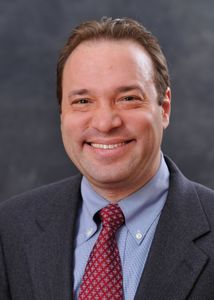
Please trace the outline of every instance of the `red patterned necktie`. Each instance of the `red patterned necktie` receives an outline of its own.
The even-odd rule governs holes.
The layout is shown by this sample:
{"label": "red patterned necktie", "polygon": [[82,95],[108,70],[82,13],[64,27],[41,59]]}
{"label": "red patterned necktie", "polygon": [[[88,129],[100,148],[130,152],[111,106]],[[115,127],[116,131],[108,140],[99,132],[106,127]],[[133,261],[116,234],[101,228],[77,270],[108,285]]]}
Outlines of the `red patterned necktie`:
{"label": "red patterned necktie", "polygon": [[122,270],[120,258],[115,236],[116,232],[124,222],[124,216],[120,208],[117,204],[109,204],[100,211],[99,214],[102,224],[102,229],[89,257],[80,287],[79,300],[123,300],[122,275]]}

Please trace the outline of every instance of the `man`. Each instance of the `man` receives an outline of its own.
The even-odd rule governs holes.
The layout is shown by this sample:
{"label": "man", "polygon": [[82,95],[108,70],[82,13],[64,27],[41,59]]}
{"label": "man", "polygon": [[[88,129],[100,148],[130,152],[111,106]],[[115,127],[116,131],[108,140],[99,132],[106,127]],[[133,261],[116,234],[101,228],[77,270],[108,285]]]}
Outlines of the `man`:
{"label": "man", "polygon": [[[76,176],[21,195],[3,203],[0,209],[0,300],[14,299],[18,300],[37,299],[43,300],[90,299],[142,299],[151,300],[214,299],[214,237],[213,232],[214,192],[185,178],[170,159],[162,155],[161,146],[163,131],[169,124],[171,95],[169,77],[165,58],[155,37],[136,21],[129,19],[113,19],[104,18],[100,22],[94,21],[84,23],[74,29],[59,57],[57,72],[57,92],[60,109],[62,137],[66,151],[83,176]],[[117,223],[117,229],[113,229],[113,223]],[[106,225],[106,215],[110,222]],[[116,210],[117,214],[110,218]]]}

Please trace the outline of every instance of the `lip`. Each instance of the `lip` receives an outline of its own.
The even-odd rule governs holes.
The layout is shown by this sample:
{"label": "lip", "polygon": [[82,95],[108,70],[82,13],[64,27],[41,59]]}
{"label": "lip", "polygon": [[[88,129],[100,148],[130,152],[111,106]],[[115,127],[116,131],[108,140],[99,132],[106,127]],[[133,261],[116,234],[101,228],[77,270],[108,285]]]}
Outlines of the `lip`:
{"label": "lip", "polygon": [[85,141],[85,143],[94,148],[98,149],[102,149],[106,150],[118,148],[123,146],[131,142],[132,140],[133,139],[115,138],[113,139],[93,139]]}
{"label": "lip", "polygon": [[113,149],[124,146],[127,142],[123,142],[121,143],[108,144],[98,143],[90,143],[91,146],[98,149]]}
{"label": "lip", "polygon": [[129,140],[120,139],[114,140],[95,140],[88,142],[90,141],[85,142],[84,145],[85,149],[91,153],[97,158],[104,158],[115,159],[119,158],[124,154],[126,153],[133,143],[134,141],[133,139]]}
{"label": "lip", "polygon": [[100,138],[95,138],[87,139],[85,142],[89,144],[104,144],[109,145],[114,144],[127,143],[133,139],[121,138],[117,137],[119,138],[109,138],[111,139],[105,138],[107,139],[103,138],[104,139]]}

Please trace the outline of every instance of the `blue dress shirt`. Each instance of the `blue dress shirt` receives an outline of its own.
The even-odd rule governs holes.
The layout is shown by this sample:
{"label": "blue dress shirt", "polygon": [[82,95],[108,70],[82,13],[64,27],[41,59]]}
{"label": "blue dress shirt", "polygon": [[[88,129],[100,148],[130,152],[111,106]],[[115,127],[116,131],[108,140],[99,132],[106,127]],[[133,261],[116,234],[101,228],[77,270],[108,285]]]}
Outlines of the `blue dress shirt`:
{"label": "blue dress shirt", "polygon": [[[138,191],[123,199],[118,203],[124,214],[125,218],[125,225],[120,228],[117,233],[117,241],[121,259],[123,274],[123,278],[124,300],[133,300],[143,271],[159,218],[167,197],[169,185],[169,171],[162,155],[160,166],[155,176],[144,186]],[[78,218],[77,232],[75,244],[74,271],[74,299],[78,299],[78,294],[80,285],[89,256],[92,249],[101,229],[101,225],[97,225],[93,219],[94,215],[102,208],[109,204],[109,201],[103,198],[94,191],[87,179],[83,177],[81,185],[81,190],[83,202]]]}

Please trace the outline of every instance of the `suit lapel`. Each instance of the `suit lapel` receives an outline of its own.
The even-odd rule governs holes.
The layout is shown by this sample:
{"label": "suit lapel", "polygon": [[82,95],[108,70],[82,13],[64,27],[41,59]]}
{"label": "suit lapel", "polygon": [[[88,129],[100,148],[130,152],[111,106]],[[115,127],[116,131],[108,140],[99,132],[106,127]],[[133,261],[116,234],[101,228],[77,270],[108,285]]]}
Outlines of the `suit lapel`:
{"label": "suit lapel", "polygon": [[32,240],[26,244],[26,249],[35,296],[35,299],[45,300],[49,299],[54,300],[64,299],[62,300],[69,300],[73,299],[72,293],[73,285],[73,261],[74,243],[75,221],[77,214],[79,202],[81,204],[81,198],[79,190],[80,178],[78,178],[76,182],[63,187],[59,192],[54,195],[51,195],[53,199],[46,199],[47,203],[40,215],[35,221],[35,227],[32,233]]}
{"label": "suit lapel", "polygon": [[166,203],[161,215],[147,261],[136,295],[135,300],[140,300],[144,299],[149,300],[165,300],[170,299],[177,300],[186,299],[194,284],[207,262],[208,258],[197,246],[195,240],[209,231],[209,226],[205,215],[200,204],[197,194],[193,186],[177,169],[167,158],[168,166],[170,170],[170,187]]}

